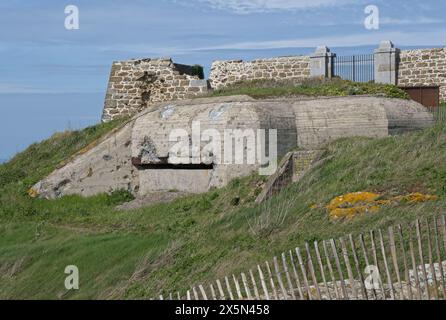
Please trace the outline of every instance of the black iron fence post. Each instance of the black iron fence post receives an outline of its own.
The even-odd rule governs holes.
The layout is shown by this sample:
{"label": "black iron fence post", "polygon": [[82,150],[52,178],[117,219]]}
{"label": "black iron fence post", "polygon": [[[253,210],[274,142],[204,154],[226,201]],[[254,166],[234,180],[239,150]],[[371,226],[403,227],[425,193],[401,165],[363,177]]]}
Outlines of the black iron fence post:
{"label": "black iron fence post", "polygon": [[336,76],[346,80],[350,80],[356,82],[369,82],[375,80],[374,73],[375,73],[374,66],[374,55],[372,54],[367,55],[336,57],[334,59],[334,76]]}

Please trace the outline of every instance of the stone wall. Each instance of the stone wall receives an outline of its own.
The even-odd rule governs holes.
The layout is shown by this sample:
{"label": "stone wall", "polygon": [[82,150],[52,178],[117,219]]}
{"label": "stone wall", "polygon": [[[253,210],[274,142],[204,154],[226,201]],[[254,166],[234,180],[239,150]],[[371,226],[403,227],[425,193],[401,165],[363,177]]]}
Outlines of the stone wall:
{"label": "stone wall", "polygon": [[[322,77],[331,77],[333,55],[327,47],[320,46],[312,56],[295,56],[261,59],[246,62],[242,60],[214,61],[212,65],[209,80],[201,80],[194,74],[191,66],[176,64],[169,58],[132,60],[113,63],[108,86],[102,118],[103,121],[109,121],[124,115],[132,115],[158,102],[187,99],[204,94],[210,89],[220,89],[232,84],[242,81],[269,79],[279,80],[302,80],[313,76]],[[401,51],[398,58],[399,50],[395,48],[390,41],[383,41],[379,49],[375,51],[375,69],[376,82],[397,84],[399,86],[421,86],[440,85],[440,101],[446,101],[446,48]]]}
{"label": "stone wall", "polygon": [[112,66],[102,117],[102,121],[106,122],[121,116],[134,114],[146,108],[152,103],[189,98],[205,93],[208,91],[208,85],[206,80],[200,80],[198,76],[191,75],[192,67],[173,63],[171,59],[167,58],[163,59],[145,59],[114,62]]}
{"label": "stone wall", "polygon": [[440,101],[446,101],[446,48],[441,48],[439,49],[427,49],[417,50],[401,51],[400,56],[400,61],[398,75],[398,86],[419,86],[440,85]]}
{"label": "stone wall", "polygon": [[213,89],[219,89],[234,83],[247,80],[273,79],[278,80],[300,80],[310,77],[310,57],[306,56],[291,56],[289,57],[283,57],[267,59],[259,59],[247,62],[241,60],[221,61],[214,61],[211,68],[210,79],[210,83]]}

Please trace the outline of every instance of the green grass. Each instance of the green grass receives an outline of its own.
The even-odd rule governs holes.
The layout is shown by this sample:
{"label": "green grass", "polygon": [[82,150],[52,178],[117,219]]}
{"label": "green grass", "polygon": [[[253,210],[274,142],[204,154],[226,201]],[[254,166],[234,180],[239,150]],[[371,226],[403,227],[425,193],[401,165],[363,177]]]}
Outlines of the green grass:
{"label": "green grass", "polygon": [[126,117],[118,120],[89,127],[80,131],[67,131],[55,134],[50,138],[40,143],[35,143],[30,146],[23,152],[19,153],[6,163],[0,166],[0,186],[10,185],[15,183],[15,187],[31,186],[37,182],[44,176],[48,174],[64,161],[77,152],[93,143],[105,134],[118,127],[126,121]]}
{"label": "green grass", "polygon": [[[26,191],[34,182],[55,168],[60,161],[92,141],[110,128],[100,127],[73,134],[56,135],[49,140],[32,146],[8,163],[0,166],[0,294],[0,298],[54,299],[109,298],[145,298],[172,291],[189,289],[192,285],[246,270],[275,255],[309,241],[325,239],[411,221],[418,217],[425,217],[446,213],[446,129],[444,124],[421,132],[380,139],[355,138],[339,140],[329,145],[325,155],[329,159],[323,165],[313,169],[298,183],[291,186],[262,206],[255,205],[254,200],[259,191],[258,183],[262,178],[254,176],[234,180],[225,188],[167,203],[125,212],[114,209],[117,204],[129,199],[129,195],[121,191],[110,195],[103,194],[88,198],[68,196],[53,201],[27,198]],[[439,195],[439,201],[385,207],[377,214],[360,216],[350,221],[331,222],[324,207],[334,196],[354,191],[378,191],[385,194],[403,194],[416,191]],[[78,265],[80,273],[80,290],[68,292],[64,289],[65,265]],[[319,209],[309,209],[315,203]]]}
{"label": "green grass", "polygon": [[337,78],[329,80],[309,79],[296,83],[292,81],[283,81],[259,80],[236,83],[225,88],[213,91],[210,95],[215,96],[248,95],[257,99],[282,96],[339,96],[362,95],[375,95],[395,98],[408,99],[409,97],[404,91],[393,85],[369,83],[361,83],[344,80]]}

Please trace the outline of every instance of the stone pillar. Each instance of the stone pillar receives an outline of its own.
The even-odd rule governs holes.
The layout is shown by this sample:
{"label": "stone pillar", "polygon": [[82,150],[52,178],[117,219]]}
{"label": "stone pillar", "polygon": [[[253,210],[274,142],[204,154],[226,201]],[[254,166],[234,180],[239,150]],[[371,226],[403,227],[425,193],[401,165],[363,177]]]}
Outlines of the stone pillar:
{"label": "stone pillar", "polygon": [[336,55],[333,53],[331,53],[329,48],[325,46],[320,46],[316,49],[315,53],[310,56],[310,77],[322,77],[329,78],[333,77],[334,73],[333,64],[333,60]]}
{"label": "stone pillar", "polygon": [[379,48],[375,50],[374,54],[375,74],[375,83],[390,84],[396,85],[398,81],[397,77],[398,71],[398,66],[399,56],[400,50],[394,47],[394,44],[390,41],[381,41]]}

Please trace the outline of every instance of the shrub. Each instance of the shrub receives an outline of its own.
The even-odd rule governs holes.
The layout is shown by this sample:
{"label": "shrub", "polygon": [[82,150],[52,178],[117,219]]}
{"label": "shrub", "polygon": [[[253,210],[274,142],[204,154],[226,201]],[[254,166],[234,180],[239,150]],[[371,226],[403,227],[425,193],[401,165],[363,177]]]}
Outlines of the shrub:
{"label": "shrub", "polygon": [[204,70],[202,66],[200,65],[193,65],[191,68],[191,75],[200,77],[198,78],[200,79],[204,79]]}

